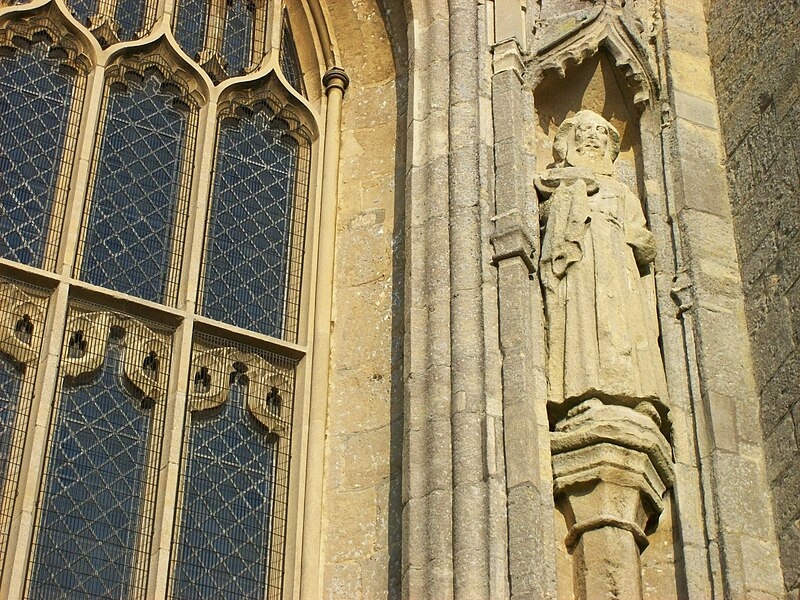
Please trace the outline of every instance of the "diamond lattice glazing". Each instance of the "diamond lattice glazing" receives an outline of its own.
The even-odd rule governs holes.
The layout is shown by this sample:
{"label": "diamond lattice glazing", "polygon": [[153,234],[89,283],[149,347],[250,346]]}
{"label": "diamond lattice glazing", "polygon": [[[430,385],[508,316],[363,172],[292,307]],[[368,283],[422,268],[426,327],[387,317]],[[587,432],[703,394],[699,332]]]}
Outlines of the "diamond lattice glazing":
{"label": "diamond lattice glazing", "polygon": [[178,5],[175,26],[175,35],[176,39],[183,49],[190,57],[195,58],[203,48],[208,14],[208,2],[204,0],[182,0]]}
{"label": "diamond lattice glazing", "polygon": [[100,151],[83,252],[80,275],[87,282],[158,302],[172,301],[167,292],[167,286],[177,278],[175,259],[183,239],[185,216],[181,192],[182,160],[190,116],[172,106],[173,95],[160,91],[159,81],[151,76],[142,86],[132,84],[129,93],[111,93],[108,103],[106,124]]}
{"label": "diamond lattice glazing", "polygon": [[298,143],[278,129],[265,110],[233,127],[222,128],[220,132],[211,214],[208,226],[203,303],[203,313],[210,317],[277,337],[283,337],[290,258],[290,244],[302,242],[292,239],[292,223],[298,162]]}
{"label": "diamond lattice glazing", "polygon": [[255,6],[249,0],[235,0],[227,5],[223,45],[223,54],[227,63],[227,72],[229,76],[242,74],[250,64],[251,52],[253,43],[254,29]]}
{"label": "diamond lattice glazing", "polygon": [[139,543],[143,516],[153,505],[146,483],[149,445],[160,445],[160,430],[153,421],[152,409],[145,409],[124,389],[122,369],[122,346],[112,338],[102,366],[88,381],[64,382],[48,452],[48,462],[34,549],[34,556],[28,598],[128,598],[142,593],[142,575],[136,571],[143,565],[142,555],[149,551],[146,534],[144,547]]}
{"label": "diamond lattice glazing", "polygon": [[179,536],[172,597],[187,600],[214,596],[231,600],[263,598],[267,583],[268,562],[276,441],[244,408],[248,385],[233,382],[227,402],[218,410],[193,413],[190,417]]}
{"label": "diamond lattice glazing", "polygon": [[66,138],[75,84],[74,76],[59,70],[59,63],[47,57],[47,48],[41,43],[33,46],[29,52],[18,49],[13,55],[0,57],[0,257],[40,267],[44,258],[52,212],[56,212],[59,223],[63,210],[62,206],[53,206]]}
{"label": "diamond lattice glazing", "polygon": [[306,94],[302,73],[302,71],[288,17],[284,16],[282,28],[281,44],[279,56],[279,61],[283,74],[292,86],[299,92],[304,95]]}

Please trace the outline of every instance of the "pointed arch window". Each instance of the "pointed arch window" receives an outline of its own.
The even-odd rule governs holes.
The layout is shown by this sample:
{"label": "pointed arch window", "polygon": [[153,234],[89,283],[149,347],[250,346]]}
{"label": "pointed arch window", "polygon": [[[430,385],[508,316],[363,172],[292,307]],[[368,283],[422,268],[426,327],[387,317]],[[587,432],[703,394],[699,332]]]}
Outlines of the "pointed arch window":
{"label": "pointed arch window", "polygon": [[202,598],[218,595],[231,600],[280,597],[287,502],[286,498],[289,462],[290,430],[294,388],[294,362],[280,356],[200,335],[195,340],[188,394],[189,400],[179,494],[179,508],[173,547],[173,570],[170,598]]}
{"label": "pointed arch window", "polygon": [[[294,92],[304,92],[302,72],[282,2],[275,0],[176,0],[173,13],[175,37],[213,81],[179,51],[169,33],[148,31],[167,8],[155,0],[65,0],[78,23],[54,0],[44,0],[4,11],[0,23],[0,197],[0,268],[25,284],[0,285],[0,588],[11,586],[27,599],[176,597],[281,598],[286,538],[298,534],[299,480],[289,478],[295,382],[308,374],[310,294],[301,285],[309,270],[304,260],[313,177],[322,172],[311,159],[321,147],[314,109]],[[245,75],[220,87],[222,79]]]}
{"label": "pointed arch window", "polygon": [[226,78],[244,74],[256,68],[265,54],[267,23],[269,0],[182,0],[178,5],[175,21],[175,35],[184,50],[204,68],[216,83]]}
{"label": "pointed arch window", "polygon": [[11,40],[0,48],[0,257],[47,269],[53,268],[56,258],[78,131],[78,120],[85,84],[85,76],[76,68],[77,62],[68,60],[67,52],[42,31],[31,40],[10,33]]}
{"label": "pointed arch window", "polygon": [[123,69],[124,77],[110,80],[102,127],[98,135],[92,187],[78,259],[80,278],[87,282],[156,302],[171,304],[175,301],[186,222],[188,196],[190,191],[197,112],[194,103],[181,94],[177,85],[163,77],[157,68],[151,67],[140,72],[132,68]]}
{"label": "pointed arch window", "polygon": [[139,597],[145,589],[163,423],[171,347],[169,331],[122,314],[73,306],[68,319],[60,366],[59,392],[54,408],[34,540],[26,597],[33,599],[52,597],[109,598]]}
{"label": "pointed arch window", "polygon": [[284,339],[295,340],[298,330],[298,313],[310,165],[310,140],[290,111],[276,112],[277,98],[265,99],[249,104],[231,105],[220,117],[214,178],[207,228],[203,282],[200,302],[203,314],[214,319]]}

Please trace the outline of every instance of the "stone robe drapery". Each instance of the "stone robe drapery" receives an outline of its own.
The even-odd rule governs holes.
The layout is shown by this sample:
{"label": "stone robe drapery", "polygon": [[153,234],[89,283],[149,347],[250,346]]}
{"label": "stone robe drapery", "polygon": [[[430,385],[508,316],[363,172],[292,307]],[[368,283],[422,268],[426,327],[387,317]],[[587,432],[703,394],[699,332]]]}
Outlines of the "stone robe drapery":
{"label": "stone robe drapery", "polygon": [[639,200],[625,185],[610,177],[596,174],[586,168],[566,167],[551,169],[537,180],[537,187],[548,200],[541,205],[545,231],[541,253],[541,277],[544,285],[548,327],[550,403],[573,405],[580,400],[594,397],[634,407],[644,399],[665,406],[666,384],[659,346],[653,282],[647,268],[655,256],[654,239],[648,230]]}

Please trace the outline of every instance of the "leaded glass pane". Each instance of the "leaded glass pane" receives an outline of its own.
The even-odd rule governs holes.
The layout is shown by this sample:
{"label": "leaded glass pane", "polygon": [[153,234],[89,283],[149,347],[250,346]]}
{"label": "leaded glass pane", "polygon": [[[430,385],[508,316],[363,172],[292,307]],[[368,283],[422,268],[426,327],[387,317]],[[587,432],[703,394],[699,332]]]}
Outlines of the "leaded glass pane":
{"label": "leaded glass pane", "polygon": [[0,489],[3,493],[0,497],[0,572],[4,563],[10,523],[17,486],[27,424],[35,382],[45,316],[48,301],[45,290],[37,290],[0,278],[0,376]]}
{"label": "leaded glass pane", "polygon": [[135,39],[144,34],[146,29],[146,0],[118,0],[107,3],[97,0],[70,0],[68,3],[71,10],[77,19],[92,29],[93,33],[99,38],[101,45],[105,46],[115,42]]}
{"label": "leaded glass pane", "polygon": [[281,70],[288,81],[301,94],[305,95],[305,88],[302,71],[289,21],[288,16],[284,15],[282,30],[282,35],[279,59]]}
{"label": "leaded glass pane", "polygon": [[306,185],[308,169],[307,148],[286,133],[286,123],[263,109],[248,117],[220,128],[210,214],[207,230],[204,283],[202,302],[203,314],[212,318],[277,337],[293,338],[297,332],[297,313],[307,192]]}
{"label": "leaded glass pane", "polygon": [[227,63],[227,71],[230,76],[241,74],[250,66],[253,43],[255,18],[255,5],[248,0],[234,0],[227,6],[223,44],[223,54]]}
{"label": "leaded glass pane", "polygon": [[188,55],[195,59],[203,48],[208,18],[209,0],[182,0],[178,4],[175,28],[175,38]]}
{"label": "leaded glass pane", "polygon": [[74,72],[66,68],[58,60],[48,57],[47,44],[37,43],[29,50],[18,48],[0,55],[0,257],[47,269],[55,261],[70,168],[61,168],[66,147],[69,158],[77,136],[77,123],[70,124],[74,97],[81,90]]}
{"label": "leaded glass pane", "polygon": [[192,374],[189,383],[189,411],[181,479],[180,503],[173,549],[174,566],[170,597],[183,600],[214,597],[236,600],[279,597],[281,585],[289,455],[288,451],[295,366],[285,359],[239,347],[196,345],[193,353]]}
{"label": "leaded glass pane", "polygon": [[73,314],[68,323],[62,358],[60,395],[54,411],[27,591],[27,598],[138,598],[146,587],[147,568],[163,421],[163,397],[169,361],[167,333],[157,333],[126,317],[102,312]]}
{"label": "leaded glass pane", "polygon": [[98,144],[99,151],[80,265],[80,277],[87,282],[157,302],[174,302],[185,227],[186,210],[185,204],[188,193],[195,116],[153,75],[141,83],[130,82],[128,89],[118,91],[112,87],[105,114],[105,125]]}

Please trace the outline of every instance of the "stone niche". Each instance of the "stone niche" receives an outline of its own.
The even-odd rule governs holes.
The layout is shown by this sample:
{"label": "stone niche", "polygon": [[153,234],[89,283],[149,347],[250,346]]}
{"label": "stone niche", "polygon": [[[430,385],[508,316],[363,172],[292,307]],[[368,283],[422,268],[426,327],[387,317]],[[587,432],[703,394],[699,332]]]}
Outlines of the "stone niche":
{"label": "stone niche", "polygon": [[[559,599],[620,598],[670,599],[679,597],[681,561],[673,503],[669,415],[666,406],[622,407],[607,399],[586,401],[581,404],[559,407],[550,402],[551,449],[553,454],[555,511],[555,537]],[[619,133],[619,154],[613,164],[612,177],[628,188],[644,205],[645,201],[645,168],[643,162],[639,112],[624,74],[614,64],[614,59],[602,48],[578,64],[571,62],[561,77],[556,71],[547,72],[534,89],[536,141],[534,150],[537,174],[554,165],[554,141],[560,125],[580,111],[590,110],[606,119]],[[648,285],[653,289],[652,302],[655,311],[655,283],[650,272]],[[671,253],[671,248],[657,247],[659,253]]]}

